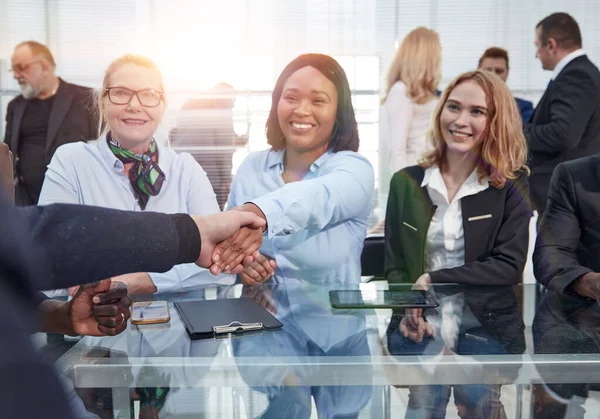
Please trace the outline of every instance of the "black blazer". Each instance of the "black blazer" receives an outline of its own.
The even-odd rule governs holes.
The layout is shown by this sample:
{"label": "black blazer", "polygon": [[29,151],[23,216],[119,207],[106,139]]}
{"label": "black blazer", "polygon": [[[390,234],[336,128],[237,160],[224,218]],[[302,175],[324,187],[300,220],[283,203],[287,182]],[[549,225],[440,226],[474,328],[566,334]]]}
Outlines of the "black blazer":
{"label": "black blazer", "polygon": [[550,180],[554,168],[560,163],[600,152],[600,71],[585,55],[574,59],[562,70],[553,82],[549,85],[525,128],[530,154],[532,200],[535,208],[544,211]]}
{"label": "black blazer", "polygon": [[[93,140],[97,139],[99,130],[98,116],[94,110],[94,90],[89,88],[68,83],[61,79],[51,110],[46,139],[45,156],[45,162],[39,162],[47,166],[50,162],[51,158],[58,147],[64,144],[73,142]],[[26,109],[27,99],[20,95],[9,102],[6,117],[6,125],[5,142],[14,154],[13,165],[15,169],[19,153],[19,137],[21,120]]]}
{"label": "black blazer", "polygon": [[546,210],[540,224],[533,257],[533,265],[536,279],[547,287],[563,293],[567,286],[582,275],[591,271],[600,272],[600,154],[561,164],[557,167],[552,177]]}
{"label": "black blazer", "polygon": [[[35,206],[16,208],[0,197],[0,316],[2,323],[0,353],[0,404],[3,418],[37,418],[60,419],[71,418],[65,395],[52,367],[37,354],[31,344],[29,334],[34,331],[36,294],[32,290],[61,288],[79,283],[98,280],[127,272],[150,271],[165,272],[175,264],[191,262],[199,253],[189,249],[194,246],[185,232],[194,230],[194,222],[186,215],[170,215],[147,212],[124,212],[87,206],[65,205]],[[35,394],[35,404],[31,400],[31,394]]]}
{"label": "black blazer", "polygon": [[[520,283],[527,256],[531,210],[528,200],[528,180],[524,174],[514,181],[507,181],[502,190],[491,186],[484,191],[461,199],[465,246],[465,265],[459,267],[430,272],[432,283],[458,283],[480,285],[506,285]],[[427,233],[435,209],[425,187],[420,186],[424,177],[424,168],[413,165],[398,172],[392,177],[387,208],[385,228],[385,276],[391,282],[415,282],[418,277],[424,273],[425,262],[424,257]]]}

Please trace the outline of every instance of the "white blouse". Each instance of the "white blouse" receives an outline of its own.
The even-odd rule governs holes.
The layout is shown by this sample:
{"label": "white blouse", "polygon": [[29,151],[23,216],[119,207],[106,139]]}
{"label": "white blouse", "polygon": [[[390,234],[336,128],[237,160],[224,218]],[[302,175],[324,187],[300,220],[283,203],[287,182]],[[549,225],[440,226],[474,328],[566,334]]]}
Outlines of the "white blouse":
{"label": "white blouse", "polygon": [[467,196],[474,195],[485,190],[489,187],[489,182],[486,176],[479,183],[477,171],[475,169],[461,186],[453,200],[449,203],[447,189],[438,166],[426,169],[422,185],[427,187],[427,191],[433,203],[437,208],[429,226],[425,249],[425,272],[432,272],[437,270],[457,267],[465,264],[465,249],[461,199]]}
{"label": "white blouse", "polygon": [[387,164],[392,174],[406,167],[416,165],[419,157],[426,149],[426,134],[430,127],[432,116],[438,101],[437,96],[423,104],[417,104],[407,96],[407,86],[402,82],[396,82],[390,90],[380,112],[380,150],[387,150]]}

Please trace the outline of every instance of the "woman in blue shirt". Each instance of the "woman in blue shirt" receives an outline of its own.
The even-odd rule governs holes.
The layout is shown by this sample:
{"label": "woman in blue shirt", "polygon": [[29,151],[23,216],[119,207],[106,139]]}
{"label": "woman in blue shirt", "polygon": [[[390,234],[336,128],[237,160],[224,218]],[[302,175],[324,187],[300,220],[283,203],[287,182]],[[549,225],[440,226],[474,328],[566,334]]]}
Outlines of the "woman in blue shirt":
{"label": "woman in blue shirt", "polygon": [[[155,64],[145,57],[126,55],[112,62],[106,72],[98,99],[98,107],[107,129],[96,143],[77,142],[60,147],[54,155],[46,173],[39,204],[64,203],[91,205],[124,210],[207,215],[219,212],[217,200],[206,174],[189,154],[178,154],[167,148],[159,147],[154,136],[164,114],[166,103],[161,73]],[[126,283],[131,293],[145,293],[178,291],[216,282],[209,272],[192,264],[180,265],[165,273],[134,273],[118,277],[119,281]]]}
{"label": "woman in blue shirt", "polygon": [[[374,187],[374,174],[371,164],[358,153],[359,139],[348,80],[341,66],[331,57],[319,54],[306,54],[298,57],[288,64],[277,80],[272,96],[272,105],[266,127],[267,138],[270,149],[250,154],[240,167],[233,181],[228,201],[228,207],[255,212],[268,222],[260,253],[241,275],[242,281],[247,284],[262,282],[273,274],[275,266],[284,274],[288,272],[314,270],[325,280],[360,282],[360,259]],[[264,232],[245,229],[235,237],[217,247],[215,262],[221,271],[240,262],[230,255],[233,249],[256,241]]]}

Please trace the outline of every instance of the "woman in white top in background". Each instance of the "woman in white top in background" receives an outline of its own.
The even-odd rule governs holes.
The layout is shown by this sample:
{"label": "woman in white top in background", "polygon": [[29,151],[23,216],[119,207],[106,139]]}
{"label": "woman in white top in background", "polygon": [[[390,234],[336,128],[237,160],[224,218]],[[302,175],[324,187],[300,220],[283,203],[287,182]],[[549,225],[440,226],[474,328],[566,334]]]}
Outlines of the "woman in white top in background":
{"label": "woman in white top in background", "polygon": [[418,27],[410,32],[403,40],[393,60],[387,78],[386,94],[382,101],[380,116],[380,150],[386,150],[388,173],[382,180],[382,185],[387,185],[392,174],[408,166],[416,165],[418,158],[424,150],[426,133],[430,125],[432,115],[438,101],[437,88],[441,78],[441,47],[439,37],[435,31],[422,27]]}

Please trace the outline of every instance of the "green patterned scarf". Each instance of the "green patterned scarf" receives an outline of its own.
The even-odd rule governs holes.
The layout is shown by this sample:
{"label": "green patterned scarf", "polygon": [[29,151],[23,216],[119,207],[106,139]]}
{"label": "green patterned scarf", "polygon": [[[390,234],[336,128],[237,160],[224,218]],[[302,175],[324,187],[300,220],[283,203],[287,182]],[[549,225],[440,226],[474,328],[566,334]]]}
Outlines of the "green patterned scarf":
{"label": "green patterned scarf", "polygon": [[116,157],[125,164],[130,163],[134,163],[129,172],[129,178],[133,188],[136,197],[143,211],[146,207],[150,196],[156,196],[160,191],[166,176],[155,161],[158,160],[158,152],[155,140],[152,138],[148,151],[143,154],[137,154],[125,149],[111,136],[111,132],[108,132],[106,137],[109,147]]}

